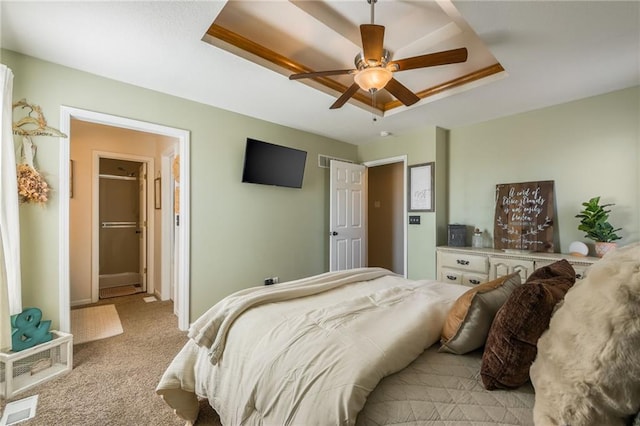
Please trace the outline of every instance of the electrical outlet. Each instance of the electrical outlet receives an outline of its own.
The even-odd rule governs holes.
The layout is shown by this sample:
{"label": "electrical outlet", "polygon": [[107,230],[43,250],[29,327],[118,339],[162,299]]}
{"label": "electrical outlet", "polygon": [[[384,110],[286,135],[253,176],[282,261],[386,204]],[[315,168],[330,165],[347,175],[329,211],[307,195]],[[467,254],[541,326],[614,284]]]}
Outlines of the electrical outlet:
{"label": "electrical outlet", "polygon": [[276,275],[276,277],[272,277],[273,284],[275,284],[279,283],[279,279]]}
{"label": "electrical outlet", "polygon": [[273,278],[265,278],[264,281],[264,285],[270,285],[274,284],[274,282]]}

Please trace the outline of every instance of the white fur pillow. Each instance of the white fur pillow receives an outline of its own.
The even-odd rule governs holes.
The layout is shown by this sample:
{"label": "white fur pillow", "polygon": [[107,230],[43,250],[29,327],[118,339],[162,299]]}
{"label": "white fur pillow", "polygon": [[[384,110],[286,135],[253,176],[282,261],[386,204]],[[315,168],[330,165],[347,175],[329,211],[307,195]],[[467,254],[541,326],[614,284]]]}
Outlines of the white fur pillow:
{"label": "white fur pillow", "polygon": [[591,267],[586,278],[578,282],[568,291],[563,302],[552,317],[549,328],[539,339],[537,357],[530,370],[530,376],[535,389],[534,421],[537,426],[550,425],[624,425],[626,419],[640,410],[640,244],[634,244],[609,253]]}

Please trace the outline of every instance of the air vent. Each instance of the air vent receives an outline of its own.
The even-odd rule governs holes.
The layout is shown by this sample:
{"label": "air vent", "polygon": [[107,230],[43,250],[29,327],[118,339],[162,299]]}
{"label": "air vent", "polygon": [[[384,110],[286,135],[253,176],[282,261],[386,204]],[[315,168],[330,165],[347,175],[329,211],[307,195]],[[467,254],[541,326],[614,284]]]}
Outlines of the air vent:
{"label": "air vent", "polygon": [[318,157],[318,167],[323,168],[329,168],[330,166],[330,161],[332,160],[336,160],[349,163],[353,163],[353,161],[340,158],[333,157],[325,155],[319,154]]}

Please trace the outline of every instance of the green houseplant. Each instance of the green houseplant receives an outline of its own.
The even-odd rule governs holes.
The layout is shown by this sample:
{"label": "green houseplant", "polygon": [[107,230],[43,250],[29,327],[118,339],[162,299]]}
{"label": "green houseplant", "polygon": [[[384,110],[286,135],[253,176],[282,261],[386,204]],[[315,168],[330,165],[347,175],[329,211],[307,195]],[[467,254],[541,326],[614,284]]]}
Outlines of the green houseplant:
{"label": "green houseplant", "polygon": [[608,221],[610,210],[606,208],[615,204],[600,204],[600,196],[592,198],[587,202],[582,202],[583,210],[574,217],[581,219],[578,229],[586,233],[584,237],[596,241],[596,254],[601,257],[604,253],[617,245],[613,242],[622,238],[615,233],[623,228],[614,228]]}

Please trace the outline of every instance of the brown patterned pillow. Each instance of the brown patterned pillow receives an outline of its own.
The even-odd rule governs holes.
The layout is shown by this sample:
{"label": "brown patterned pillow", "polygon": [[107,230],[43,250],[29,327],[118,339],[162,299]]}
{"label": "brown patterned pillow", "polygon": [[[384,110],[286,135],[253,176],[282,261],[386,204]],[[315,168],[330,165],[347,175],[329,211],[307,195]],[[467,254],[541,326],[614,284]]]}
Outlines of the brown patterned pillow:
{"label": "brown patterned pillow", "polygon": [[537,354],[537,342],[542,333],[547,329],[556,304],[563,299],[565,294],[575,282],[575,271],[568,261],[563,259],[533,272],[524,284],[514,290],[496,315],[490,329],[482,359],[481,375],[485,388],[491,390],[501,388],[516,388],[529,381],[529,369]]}

